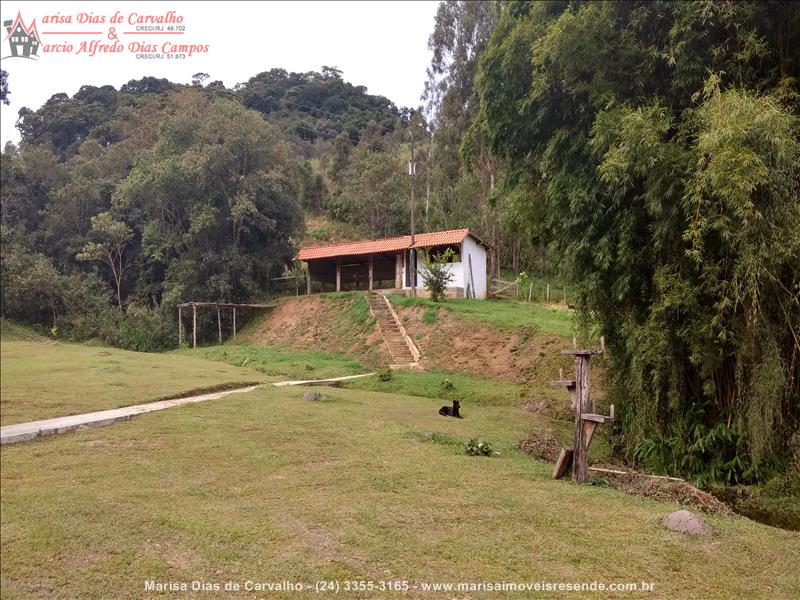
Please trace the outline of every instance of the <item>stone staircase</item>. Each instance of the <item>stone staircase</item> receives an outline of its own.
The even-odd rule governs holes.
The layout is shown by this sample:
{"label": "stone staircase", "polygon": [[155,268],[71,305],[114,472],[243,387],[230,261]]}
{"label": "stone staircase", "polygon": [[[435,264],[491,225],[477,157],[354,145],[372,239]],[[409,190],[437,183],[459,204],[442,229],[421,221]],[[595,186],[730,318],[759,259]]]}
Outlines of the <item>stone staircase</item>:
{"label": "stone staircase", "polygon": [[371,312],[376,319],[378,327],[384,341],[387,345],[392,359],[391,368],[419,368],[418,352],[414,353],[409,345],[413,346],[413,342],[408,337],[393,313],[388,301],[384,296],[370,293],[368,299]]}

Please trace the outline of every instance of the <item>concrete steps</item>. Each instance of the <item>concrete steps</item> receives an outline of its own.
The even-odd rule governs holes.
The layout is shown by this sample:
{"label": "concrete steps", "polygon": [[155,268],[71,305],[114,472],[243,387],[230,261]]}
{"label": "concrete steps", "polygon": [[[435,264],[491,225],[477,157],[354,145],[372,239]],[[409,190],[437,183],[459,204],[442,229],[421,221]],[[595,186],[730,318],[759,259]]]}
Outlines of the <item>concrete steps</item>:
{"label": "concrete steps", "polygon": [[368,300],[371,312],[375,317],[384,342],[389,350],[392,360],[392,368],[417,368],[419,364],[417,359],[409,347],[407,337],[392,313],[385,297],[370,293]]}

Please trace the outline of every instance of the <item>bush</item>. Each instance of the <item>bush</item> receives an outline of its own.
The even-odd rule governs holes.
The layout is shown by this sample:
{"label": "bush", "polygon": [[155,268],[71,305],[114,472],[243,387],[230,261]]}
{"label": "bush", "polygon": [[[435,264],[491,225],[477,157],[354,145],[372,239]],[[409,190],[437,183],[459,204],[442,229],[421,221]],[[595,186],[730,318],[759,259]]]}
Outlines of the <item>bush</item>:
{"label": "bush", "polygon": [[449,283],[453,280],[454,276],[449,269],[449,263],[452,259],[454,255],[453,250],[449,248],[443,252],[436,255],[430,255],[425,261],[426,270],[421,273],[424,286],[428,291],[433,302],[440,302],[444,300],[446,291]]}
{"label": "bush", "polygon": [[493,451],[492,447],[488,442],[484,442],[473,437],[466,445],[466,454],[472,456],[496,456],[500,454]]}
{"label": "bush", "polygon": [[384,368],[377,371],[377,379],[382,382],[386,382],[391,381],[393,377],[393,371],[389,368]]}

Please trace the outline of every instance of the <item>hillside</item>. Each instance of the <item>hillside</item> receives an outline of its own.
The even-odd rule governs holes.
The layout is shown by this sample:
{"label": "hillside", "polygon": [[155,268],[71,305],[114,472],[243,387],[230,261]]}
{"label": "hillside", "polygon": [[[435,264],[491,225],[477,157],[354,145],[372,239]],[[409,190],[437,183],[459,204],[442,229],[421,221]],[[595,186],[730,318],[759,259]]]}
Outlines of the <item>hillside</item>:
{"label": "hillside", "polygon": [[[526,383],[547,381],[558,373],[559,368],[570,368],[571,360],[560,356],[559,351],[570,346],[572,341],[562,333],[570,330],[571,312],[546,309],[538,305],[507,302],[451,300],[439,306],[424,300],[409,302],[399,296],[393,300],[398,315],[423,356],[422,362],[426,368],[447,372],[454,372]],[[294,297],[281,300],[279,305],[261,320],[250,325],[239,338],[239,342],[287,349],[314,349],[344,354],[356,358],[369,365],[386,364],[389,357],[369,313],[364,294],[344,293]],[[484,303],[479,310],[476,303]]]}

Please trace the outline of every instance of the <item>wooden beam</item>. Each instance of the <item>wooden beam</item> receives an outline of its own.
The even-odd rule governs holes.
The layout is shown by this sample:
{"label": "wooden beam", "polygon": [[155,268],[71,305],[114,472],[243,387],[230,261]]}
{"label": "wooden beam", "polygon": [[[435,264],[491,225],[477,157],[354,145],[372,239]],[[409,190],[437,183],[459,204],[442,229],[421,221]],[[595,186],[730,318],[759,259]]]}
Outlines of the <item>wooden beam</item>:
{"label": "wooden beam", "polygon": [[309,296],[311,293],[311,281],[310,266],[306,271],[306,292]]}
{"label": "wooden beam", "polygon": [[182,308],[179,304],[178,309],[178,343],[179,349],[182,345],[182,333],[183,335],[182,326]]}
{"label": "wooden beam", "polygon": [[221,315],[220,308],[221,307],[217,306],[217,310],[218,330],[218,336],[219,344],[222,344],[222,332]]}
{"label": "wooden beam", "polygon": [[246,308],[273,308],[277,306],[277,302],[267,304],[261,303],[241,303],[219,302],[188,302],[186,303],[182,303],[178,306],[187,307],[216,307],[229,308],[233,307]]}
{"label": "wooden beam", "polygon": [[368,288],[370,292],[373,291],[373,267],[374,269],[373,260],[373,255],[369,255],[369,283]]}
{"label": "wooden beam", "polygon": [[341,291],[341,261],[339,257],[337,257],[336,262],[336,291],[339,292]]}
{"label": "wooden beam", "polygon": [[192,336],[193,342],[193,348],[196,348],[197,343],[196,328],[196,306],[194,305],[192,306],[193,312],[193,332]]}
{"label": "wooden beam", "polygon": [[559,456],[554,467],[553,473],[552,475],[554,479],[560,479],[571,466],[573,457],[573,450],[568,448],[562,448]]}

